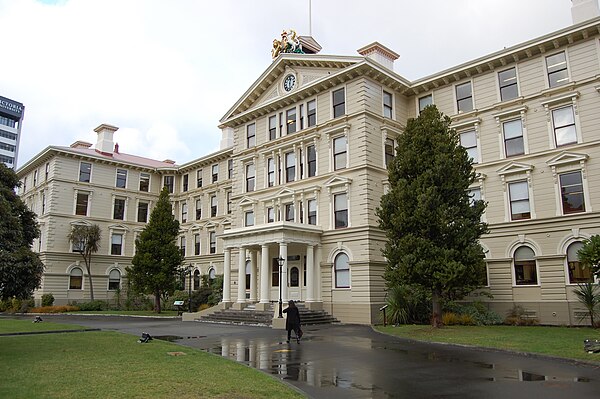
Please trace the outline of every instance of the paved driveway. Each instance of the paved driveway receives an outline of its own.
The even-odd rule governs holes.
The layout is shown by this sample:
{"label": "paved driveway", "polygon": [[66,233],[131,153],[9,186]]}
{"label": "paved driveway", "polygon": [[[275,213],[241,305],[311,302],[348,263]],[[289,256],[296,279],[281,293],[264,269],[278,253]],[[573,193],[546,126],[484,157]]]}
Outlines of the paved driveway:
{"label": "paved driveway", "polygon": [[144,331],[156,336],[163,336],[182,345],[196,348],[229,358],[261,370],[293,385],[315,398],[500,398],[505,399],[528,398],[600,398],[600,366],[584,365],[573,362],[512,354],[504,352],[481,350],[445,345],[420,343],[376,333],[369,326],[342,325],[305,327],[305,336],[300,344],[285,342],[285,332],[264,327],[238,326],[193,322],[182,322],[178,319],[118,317],[50,316],[46,320],[76,324],[107,330],[118,330],[138,336]]}

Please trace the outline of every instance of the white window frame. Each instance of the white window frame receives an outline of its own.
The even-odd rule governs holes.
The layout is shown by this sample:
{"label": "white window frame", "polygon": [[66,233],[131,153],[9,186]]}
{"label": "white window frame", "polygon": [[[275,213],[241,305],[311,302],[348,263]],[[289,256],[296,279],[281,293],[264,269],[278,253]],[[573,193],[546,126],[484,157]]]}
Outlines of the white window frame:
{"label": "white window frame", "polygon": [[[75,189],[74,192],[73,214],[73,215],[78,216],[82,216],[89,217],[91,214],[92,195],[93,191]],[[75,212],[77,212],[77,197],[80,192],[83,194],[88,194],[86,210],[86,215],[79,215]]]}
{"label": "white window frame", "polygon": [[[512,288],[524,288],[539,287],[541,286],[540,275],[540,267],[538,261],[538,252],[535,247],[531,245],[526,241],[520,243],[512,248],[510,254],[511,262],[511,266]],[[515,255],[516,251],[522,247],[527,247],[532,250],[534,254],[534,258],[536,270],[536,284],[517,284],[516,278]]]}
{"label": "white window frame", "polygon": [[[113,194],[112,197],[112,207],[111,212],[110,219],[116,220],[127,221],[127,215],[129,198],[118,195]],[[122,200],[124,201],[123,210],[123,219],[116,219],[114,216],[116,200]]]}
{"label": "white window frame", "polygon": [[[347,90],[346,85],[342,85],[341,87],[337,87],[331,90],[330,99],[331,103],[330,112],[331,119],[335,119],[340,118],[346,115],[348,115],[347,98]],[[344,90],[344,112],[343,114],[336,117],[335,115],[334,108],[334,92],[336,92],[340,90]]]}
{"label": "white window frame", "polygon": [[[333,289],[338,290],[352,290],[352,272],[350,263],[350,256],[345,250],[340,250],[335,253],[333,257],[332,271],[333,283]],[[340,255],[345,255],[349,261],[347,263],[348,267],[347,271],[348,277],[348,286],[338,286],[337,270],[336,265],[336,261]]]}
{"label": "white window frame", "polygon": [[[88,183],[88,184],[92,182],[93,166],[92,162],[80,161],[79,164],[77,179],[77,182],[80,183]],[[86,182],[80,180],[81,176],[81,167],[83,163],[91,165],[90,166],[89,179],[90,180]]]}
{"label": "white window frame", "polygon": [[[244,214],[244,226],[247,227],[251,227],[255,225],[255,218],[254,211],[252,210],[248,211],[245,211]],[[251,217],[251,220],[248,219]]]}
{"label": "white window frame", "polygon": [[[344,133],[340,134],[330,137],[331,146],[331,150],[330,154],[331,158],[331,173],[340,170],[347,169],[349,166],[349,139],[348,134]],[[344,166],[336,169],[335,156],[336,156],[335,149],[335,140],[345,137],[346,141],[345,145],[346,149],[345,152],[346,156],[345,157],[345,161],[346,161]]]}
{"label": "white window frame", "polygon": [[[583,142],[582,130],[579,116],[578,105],[579,92],[571,92],[566,94],[554,97],[541,102],[541,104],[544,108],[546,113],[549,145],[549,148],[554,149],[568,146]],[[577,142],[557,147],[555,137],[553,111],[557,109],[566,107],[571,105],[574,118],[576,132]]]}
{"label": "white window frame", "polygon": [[[491,115],[495,118],[498,129],[499,151],[499,159],[511,159],[521,157],[529,154],[529,149],[526,114],[528,109],[526,106],[522,106],[513,109]],[[523,154],[507,156],[506,153],[504,133],[504,123],[516,120],[521,119],[521,126],[523,141]]]}
{"label": "white window frame", "polygon": [[[148,173],[140,172],[139,176],[138,185],[138,191],[143,192],[151,192],[151,183],[152,179],[150,174]],[[145,191],[140,190],[140,187],[142,179],[142,175],[147,176],[148,178],[148,189],[149,190]]]}
{"label": "white window frame", "polygon": [[[568,152],[562,152],[545,162],[551,167],[555,190],[555,200],[556,216],[563,216],[567,217],[585,214],[593,212],[589,189],[589,184],[587,176],[587,165],[588,155],[584,154]],[[578,171],[581,173],[585,206],[586,211],[568,214],[563,213],[561,188],[560,181],[560,175]]]}
{"label": "white window frame", "polygon": [[[245,127],[245,144],[246,144],[245,148],[249,149],[250,148],[256,147],[257,144],[256,139],[256,124],[257,123],[253,122],[252,123],[248,123]],[[251,126],[253,126],[254,130],[254,132],[253,136],[249,136],[249,131]],[[251,137],[253,141],[253,143],[251,143],[251,142]]]}
{"label": "white window frame", "polygon": [[[127,169],[121,168],[116,168],[115,173],[115,188],[122,189],[127,189],[128,177],[129,174]],[[119,187],[118,185],[119,177],[119,173],[120,171],[125,172],[124,175],[125,179],[124,183],[124,187]]]}
{"label": "white window frame", "polygon": [[475,137],[475,147],[463,147],[466,151],[467,150],[471,148],[475,148],[476,156],[477,157],[473,160],[472,164],[479,164],[481,163],[480,156],[481,152],[479,143],[480,145],[479,135],[476,128],[474,127],[469,129],[458,131],[457,132],[459,136],[459,143],[462,147],[462,139],[463,134],[469,133],[473,133]]}
{"label": "white window frame", "polygon": [[[569,53],[567,48],[556,51],[552,53],[546,54],[541,58],[545,80],[545,84],[547,89],[556,89],[567,85],[572,82],[570,61]],[[564,83],[556,86],[550,87],[550,78],[548,70],[548,66],[547,62],[548,58],[556,55],[560,53],[564,53],[567,72],[567,81]]]}
{"label": "white window frame", "polygon": [[[506,68],[501,70],[496,73],[497,87],[497,94],[498,102],[504,103],[513,101],[517,99],[521,96],[521,88],[519,82],[519,70],[518,65],[514,65],[514,66]],[[517,95],[515,98],[504,100],[502,99],[502,95],[500,78],[499,74],[505,72],[511,69],[515,69],[515,75],[517,90]]]}
{"label": "white window frame", "polygon": [[[244,164],[244,192],[249,193],[247,192],[252,192],[256,191],[256,185],[257,181],[256,176],[256,164],[253,162],[249,162]],[[249,173],[249,168],[251,168],[251,166],[254,170],[253,174],[251,177]],[[251,188],[250,190],[249,183],[249,179],[251,178],[253,179],[253,183]]]}
{"label": "white window frame", "polygon": [[424,92],[423,95],[417,97],[416,99],[415,110],[416,108],[416,113],[417,117],[422,111],[420,108],[420,99],[427,97],[431,97],[431,104],[429,105],[434,105],[435,103],[434,99],[434,95],[433,91],[430,92],[426,94]]}
{"label": "white window frame", "polygon": [[[382,114],[384,118],[388,118],[394,120],[395,115],[394,108],[395,101],[394,97],[394,93],[392,91],[388,91],[382,88]],[[386,94],[390,96],[391,104],[389,107],[389,111],[390,115],[388,117],[386,114],[386,109],[388,109],[387,105],[385,103]]]}
{"label": "white window frame", "polygon": [[[124,254],[125,240],[126,233],[124,230],[118,229],[110,229],[109,240],[110,245],[109,246],[108,251],[108,255],[113,256],[123,256]],[[117,236],[118,235],[122,236],[121,237],[121,244],[120,253],[118,254],[113,254],[112,251],[113,240],[113,236]]]}
{"label": "white window frame", "polygon": [[[453,87],[454,105],[455,110],[455,114],[468,114],[476,110],[475,103],[476,105],[475,97],[473,80],[471,78],[470,80],[455,84]],[[468,111],[459,111],[458,103],[457,90],[458,87],[466,84],[469,83],[471,88],[471,93],[472,109]]]}
{"label": "white window frame", "polygon": [[[505,222],[518,223],[537,219],[535,204],[535,198],[533,194],[532,173],[533,167],[534,166],[515,162],[511,162],[499,170],[498,173],[501,179],[504,194]],[[530,210],[530,219],[522,219],[513,221],[511,215],[510,197],[508,184],[524,180],[527,181]]]}
{"label": "white window frame", "polygon": [[[116,291],[122,287],[122,272],[117,268],[113,268],[108,272],[107,291]],[[110,288],[111,279],[111,275],[113,272],[117,272],[119,275],[119,287],[117,288]]]}
{"label": "white window frame", "polygon": [[[67,284],[67,291],[73,290],[74,291],[84,291],[85,287],[85,280],[84,278],[85,274],[83,269],[78,263],[68,268],[67,273],[67,277],[68,275]],[[81,288],[70,288],[71,286],[71,278],[72,274],[75,269],[77,269],[81,271]]]}

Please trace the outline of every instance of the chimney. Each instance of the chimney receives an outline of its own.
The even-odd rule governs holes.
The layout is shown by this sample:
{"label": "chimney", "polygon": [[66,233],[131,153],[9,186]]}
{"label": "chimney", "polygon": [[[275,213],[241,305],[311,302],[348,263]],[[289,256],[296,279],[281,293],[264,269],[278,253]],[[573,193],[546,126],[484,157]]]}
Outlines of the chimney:
{"label": "chimney", "polygon": [[223,129],[222,127],[222,138],[220,144],[220,149],[222,150],[233,147],[234,132],[233,128],[228,127],[224,127]]}
{"label": "chimney", "polygon": [[571,11],[572,16],[573,24],[578,24],[583,22],[600,16],[600,10],[598,4],[598,0],[572,0],[572,4]]}
{"label": "chimney", "polygon": [[93,145],[92,144],[84,141],[77,141],[70,145],[70,148],[74,148],[76,149],[80,148],[85,149],[89,148]]}
{"label": "chimney", "polygon": [[363,56],[371,59],[377,62],[387,68],[393,71],[394,61],[399,58],[399,54],[396,53],[390,49],[377,42],[374,42],[357,50],[358,53]]}
{"label": "chimney", "polygon": [[118,130],[118,127],[106,124],[102,124],[93,130],[97,133],[97,141],[95,149],[99,152],[107,154],[113,154],[113,136],[114,132]]}
{"label": "chimney", "polygon": [[119,152],[119,147],[118,143],[115,143],[114,148],[114,153],[118,154]]}

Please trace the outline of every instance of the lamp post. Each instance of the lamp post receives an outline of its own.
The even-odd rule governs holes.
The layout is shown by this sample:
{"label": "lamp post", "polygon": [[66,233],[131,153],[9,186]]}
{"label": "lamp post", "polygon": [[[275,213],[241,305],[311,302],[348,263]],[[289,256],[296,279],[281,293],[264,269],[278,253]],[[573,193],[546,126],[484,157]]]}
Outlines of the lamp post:
{"label": "lamp post", "polygon": [[192,312],[191,297],[192,286],[193,276],[192,277],[193,266],[191,263],[188,268],[189,270],[190,277],[188,295],[188,310],[190,314]]}
{"label": "lamp post", "polygon": [[278,318],[283,318],[282,309],[282,270],[285,260],[285,259],[280,256],[277,260],[279,265],[279,314]]}

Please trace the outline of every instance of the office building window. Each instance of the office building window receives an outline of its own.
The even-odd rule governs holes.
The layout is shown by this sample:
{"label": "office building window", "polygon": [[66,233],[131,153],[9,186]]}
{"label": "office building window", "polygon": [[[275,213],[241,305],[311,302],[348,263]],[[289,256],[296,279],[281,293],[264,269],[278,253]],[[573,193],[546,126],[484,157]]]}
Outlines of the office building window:
{"label": "office building window", "polygon": [[268,158],[267,161],[267,183],[268,187],[273,187],[275,184],[275,163],[274,158]]}
{"label": "office building window", "polygon": [[504,144],[506,157],[521,155],[525,153],[523,132],[521,119],[516,119],[511,121],[503,122],[502,126],[504,138]]}
{"label": "office building window", "polygon": [[123,169],[117,169],[116,176],[116,187],[119,188],[126,188],[127,174],[127,170]]}
{"label": "office building window", "polygon": [[187,192],[189,187],[188,183],[189,179],[189,175],[187,174],[186,174],[182,176],[182,192]]}
{"label": "office building window", "polygon": [[253,192],[255,189],[255,165],[252,163],[246,165],[246,192]]}
{"label": "office building window", "polygon": [[200,287],[201,283],[200,272],[199,270],[195,270],[193,276],[193,288],[194,290],[198,290]]}
{"label": "office building window", "polygon": [[479,163],[478,156],[477,139],[475,130],[470,130],[465,132],[460,133],[460,145],[467,151],[469,158],[471,158],[473,163]]}
{"label": "office building window", "polygon": [[393,99],[392,94],[385,91],[383,91],[383,116],[388,118],[392,118],[393,112]]}
{"label": "office building window", "polygon": [[124,220],[125,210],[125,199],[119,198],[115,198],[114,200],[113,215],[113,219],[122,220]]}
{"label": "office building window", "polygon": [[140,173],[139,187],[139,191],[148,192],[149,190],[150,179],[150,175],[146,173]]}
{"label": "office building window", "polygon": [[211,254],[215,254],[216,252],[216,233],[215,231],[211,231],[210,233],[209,231],[209,253]]}
{"label": "office building window", "polygon": [[187,222],[188,212],[188,207],[187,202],[182,202],[181,207],[181,223],[185,223]]}
{"label": "office building window", "polygon": [[481,200],[481,189],[479,188],[473,188],[468,190],[469,201],[471,206],[473,206],[476,202]]}
{"label": "office building window", "polygon": [[561,52],[556,54],[546,57],[546,63],[549,86],[550,88],[562,85],[567,83],[569,79],[568,75],[568,71],[565,52]]}
{"label": "office building window", "polygon": [[419,98],[418,101],[419,113],[423,111],[428,105],[432,105],[433,103],[433,98],[432,94],[430,94]]}
{"label": "office building window", "polygon": [[335,227],[336,229],[348,227],[348,208],[347,197],[346,193],[334,195],[334,209]]}
{"label": "office building window", "polygon": [[119,234],[113,233],[111,237],[111,255],[122,255],[123,238],[123,234]]}
{"label": "office building window", "polygon": [[219,165],[217,164],[213,164],[211,170],[212,168],[212,183],[214,183],[218,181]]}
{"label": "office building window", "polygon": [[34,170],[33,179],[33,186],[36,187],[37,185],[38,170],[36,170],[38,169]]}
{"label": "office building window", "polygon": [[294,152],[290,152],[285,154],[285,163],[286,182],[292,182],[295,180],[296,172],[296,159],[295,154]]}
{"label": "office building window", "polygon": [[275,221],[275,215],[274,208],[272,207],[268,207],[267,210],[267,223],[271,223]]}
{"label": "office building window", "polygon": [[347,141],[346,136],[342,136],[334,139],[333,142],[333,150],[334,166],[334,170],[344,169],[347,165]]}
{"label": "office building window", "polygon": [[174,176],[164,176],[164,181],[163,179],[164,185],[165,188],[166,186],[169,193],[173,193],[174,191]]}
{"label": "office building window", "polygon": [[299,107],[299,129],[302,130],[305,128],[305,111],[304,104],[300,104]]}
{"label": "office building window", "polygon": [[563,214],[568,214],[585,212],[585,204],[583,186],[581,171],[577,171],[573,172],[559,174],[561,198]]}
{"label": "office building window", "polygon": [[231,179],[233,175],[233,159],[229,159],[228,162],[228,179]]}
{"label": "office building window", "polygon": [[385,140],[384,150],[385,152],[385,164],[387,168],[393,160],[395,156],[395,144],[393,139],[387,138]]}
{"label": "office building window", "polygon": [[185,257],[186,253],[186,240],[185,236],[181,237],[180,238],[180,252],[183,257]]}
{"label": "office building window", "polygon": [[69,277],[69,289],[76,290],[81,290],[83,286],[82,287],[83,279],[83,273],[81,268],[76,267],[71,270]]}
{"label": "office building window", "polygon": [[518,85],[516,73],[516,68],[514,67],[507,70],[499,72],[498,75],[501,101],[507,101],[518,97]]}
{"label": "office building window", "polygon": [[269,131],[269,140],[275,140],[277,137],[277,117],[278,116],[274,115],[269,117],[268,127]]}
{"label": "office building window", "polygon": [[340,116],[345,115],[346,110],[345,109],[345,90],[346,89],[343,88],[333,91],[332,95],[333,103],[332,101],[333,107],[333,117],[336,118]]}
{"label": "office building window", "polygon": [[295,213],[294,204],[292,203],[290,204],[286,204],[285,207],[285,221],[295,222]]}
{"label": "office building window", "polygon": [[279,281],[280,277],[279,270],[280,267],[277,258],[273,258],[272,263],[272,279],[271,283],[272,287],[279,287]]}
{"label": "office building window", "polygon": [[195,204],[195,220],[200,220],[202,217],[202,212],[201,199],[196,199]]}
{"label": "office building window", "polygon": [[528,184],[527,181],[518,181],[520,182],[509,183],[510,209],[511,216],[511,220],[522,220],[531,218]]}
{"label": "office building window", "polygon": [[591,268],[587,267],[584,268],[579,260],[578,252],[583,246],[583,242],[572,242],[567,249],[567,263],[569,278],[569,283],[574,284],[585,283],[594,281]]}
{"label": "office building window", "polygon": [[306,148],[308,167],[308,177],[311,177],[316,176],[317,164],[316,150],[314,145],[311,145]]}
{"label": "office building window", "polygon": [[80,163],[79,176],[79,181],[82,182],[90,182],[91,176],[91,163],[82,162]]}
{"label": "office building window", "polygon": [[245,212],[245,225],[246,227],[253,226],[254,224],[254,212],[252,211],[249,211]]}
{"label": "office building window", "polygon": [[145,202],[139,202],[138,204],[137,221],[140,222],[146,223],[148,220],[148,218],[149,204]]}
{"label": "office building window", "polygon": [[246,134],[247,148],[255,147],[256,143],[256,127],[255,123],[253,123],[246,126]]}
{"label": "office building window", "polygon": [[197,170],[197,188],[201,188],[203,183],[202,175],[203,171],[204,170],[201,169]]}
{"label": "office building window", "polygon": [[46,197],[45,193],[42,193],[42,206],[41,213],[42,215],[46,213]]}
{"label": "office building window", "polygon": [[194,254],[196,255],[200,255],[201,247],[201,241],[200,234],[195,234],[194,237]]}
{"label": "office building window", "polygon": [[114,269],[110,271],[109,275],[108,290],[112,291],[120,289],[121,285],[121,274],[119,270],[115,269]]}
{"label": "office building window", "polygon": [[577,134],[573,109],[573,105],[552,110],[552,118],[555,142],[557,146],[572,144],[577,142]]}
{"label": "office building window", "polygon": [[213,217],[217,216],[217,196],[215,195],[216,196],[211,196],[210,203],[211,201],[211,217]]}
{"label": "office building window", "polygon": [[515,284],[518,285],[537,285],[537,270],[534,250],[526,246],[521,246],[514,252],[514,262]]}
{"label": "office building window", "polygon": [[317,224],[317,203],[315,199],[310,199],[312,200],[308,200],[308,224],[315,225]]}
{"label": "office building window", "polygon": [[76,215],[87,216],[88,207],[89,195],[88,193],[78,192],[76,196],[76,206],[75,213]]}
{"label": "office building window", "polygon": [[296,108],[292,108],[286,111],[286,133],[289,134],[296,132],[297,124],[297,119]]}
{"label": "office building window", "polygon": [[342,252],[337,255],[334,262],[335,286],[337,288],[350,288],[350,268],[348,255]]}
{"label": "office building window", "polygon": [[456,93],[457,109],[458,113],[463,113],[472,111],[474,107],[473,104],[473,100],[471,82],[466,82],[455,87]]}
{"label": "office building window", "polygon": [[311,127],[316,125],[316,100],[312,100],[308,102],[307,103],[307,127]]}
{"label": "office building window", "polygon": [[45,181],[47,181],[49,177],[50,164],[48,163],[46,163],[45,166]]}

